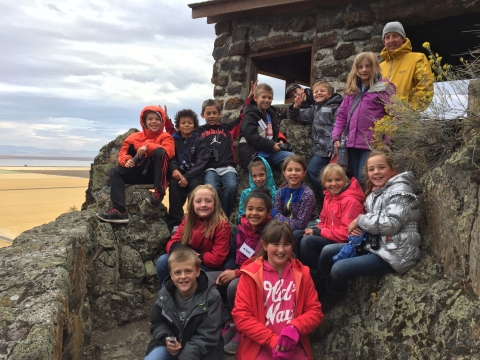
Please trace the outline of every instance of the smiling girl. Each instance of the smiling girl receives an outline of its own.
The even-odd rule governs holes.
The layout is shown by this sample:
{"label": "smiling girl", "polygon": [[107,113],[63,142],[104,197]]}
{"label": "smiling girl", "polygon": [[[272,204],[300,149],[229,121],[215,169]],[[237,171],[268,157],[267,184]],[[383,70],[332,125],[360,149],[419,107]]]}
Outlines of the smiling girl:
{"label": "smiling girl", "polygon": [[169,273],[168,266],[168,258],[170,253],[180,246],[189,246],[197,252],[201,261],[200,267],[206,272],[211,271],[221,270],[226,260],[229,251],[230,243],[230,225],[221,207],[219,198],[215,189],[210,184],[197,186],[192,192],[189,197],[188,206],[188,212],[177,230],[168,242],[165,249],[166,253],[159,258],[156,265],[159,284],[162,288],[163,282]]}
{"label": "smiling girl", "polygon": [[346,135],[347,139],[346,146],[348,150],[348,167],[353,173],[354,177],[358,179],[363,188],[365,188],[362,171],[367,157],[370,151],[369,145],[373,137],[372,129],[374,122],[386,116],[385,105],[390,102],[390,98],[395,92],[395,87],[386,79],[382,79],[378,60],[375,54],[371,52],[362,52],[355,59],[347,79],[346,94],[338,110],[335,126],[332,133],[332,138],[335,150],[337,154],[342,134]]}
{"label": "smiling girl", "polygon": [[285,223],[273,220],[265,228],[262,234],[262,248],[256,257],[245,262],[241,269],[242,275],[239,282],[235,300],[235,306],[232,312],[233,318],[237,328],[242,334],[237,352],[237,359],[280,359],[313,360],[308,334],[314,331],[322,321],[323,316],[309,269],[293,258],[294,236],[289,226]]}

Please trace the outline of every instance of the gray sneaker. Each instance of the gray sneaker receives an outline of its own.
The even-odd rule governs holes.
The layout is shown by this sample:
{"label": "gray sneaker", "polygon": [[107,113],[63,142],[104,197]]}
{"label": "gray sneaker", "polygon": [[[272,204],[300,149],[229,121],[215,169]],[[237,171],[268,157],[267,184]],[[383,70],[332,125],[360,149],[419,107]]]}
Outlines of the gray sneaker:
{"label": "gray sneaker", "polygon": [[235,335],[234,336],[230,342],[226,345],[224,347],[224,352],[231,355],[235,355],[238,345],[238,343],[240,339],[240,332],[236,331]]}
{"label": "gray sneaker", "polygon": [[107,212],[103,214],[101,213],[97,213],[96,216],[101,220],[105,222],[114,223],[127,223],[129,222],[127,210],[123,213],[119,212],[117,209],[113,208],[112,209],[105,211]]}

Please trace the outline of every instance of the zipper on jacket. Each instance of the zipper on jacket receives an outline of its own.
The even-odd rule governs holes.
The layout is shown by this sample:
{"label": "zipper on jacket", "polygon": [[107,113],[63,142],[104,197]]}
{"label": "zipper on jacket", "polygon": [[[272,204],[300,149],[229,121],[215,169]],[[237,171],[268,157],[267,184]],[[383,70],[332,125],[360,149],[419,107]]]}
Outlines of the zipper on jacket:
{"label": "zipper on jacket", "polygon": [[[186,317],[184,322],[183,322],[181,330],[180,328],[179,338],[179,342],[181,342],[181,338],[182,336],[183,330],[186,326],[189,321],[193,316],[194,311],[199,307],[205,307],[202,309],[206,311],[206,309],[205,302],[199,304],[195,307],[194,307]],[[197,313],[200,314],[202,313]]]}

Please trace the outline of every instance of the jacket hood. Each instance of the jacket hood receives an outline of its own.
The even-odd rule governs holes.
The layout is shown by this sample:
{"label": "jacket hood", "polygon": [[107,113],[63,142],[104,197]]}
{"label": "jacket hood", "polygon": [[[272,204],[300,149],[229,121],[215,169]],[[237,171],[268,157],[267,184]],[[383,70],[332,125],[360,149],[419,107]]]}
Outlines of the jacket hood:
{"label": "jacket hood", "polygon": [[[275,184],[272,170],[268,162],[263,157],[257,156],[252,159],[252,160],[259,159],[261,159],[265,167],[266,171],[266,179],[264,187],[269,189],[270,192],[272,196],[272,203],[274,200],[277,192]],[[249,173],[249,185],[251,189],[256,189],[257,187],[252,178],[251,173]]]}
{"label": "jacket hood", "polygon": [[331,97],[323,102],[317,103],[314,104],[325,106],[330,106],[338,104],[339,106],[342,102],[343,98],[340,94],[336,93],[334,93]]}
{"label": "jacket hood", "polygon": [[[352,197],[359,201],[362,205],[365,200],[365,196],[361,187],[357,179],[353,177],[350,179],[350,183],[335,197],[339,200],[342,200],[347,197]],[[331,195],[328,190],[324,190],[324,193],[327,199],[331,199]]]}
{"label": "jacket hood", "polygon": [[379,189],[372,191],[376,193],[379,190],[387,189],[387,188],[391,187],[390,191],[395,191],[402,192],[406,191],[408,192],[412,192],[416,194],[418,193],[418,187],[413,172],[407,171],[394,176],[388,180],[384,187]]}
{"label": "jacket hood", "polygon": [[381,52],[381,56],[384,60],[388,61],[388,60],[401,58],[406,54],[412,52],[412,48],[410,40],[406,38],[404,43],[397,49],[390,51],[389,51],[384,47]]}
{"label": "jacket hood", "polygon": [[[161,107],[154,105],[149,105],[142,109],[141,113],[140,114],[140,119],[139,119],[142,130],[145,134],[158,134],[164,131],[165,123],[166,116],[164,111]],[[152,111],[160,114],[162,122],[162,126],[160,130],[156,132],[153,132],[147,129],[146,125],[144,121],[144,117],[148,111]]]}

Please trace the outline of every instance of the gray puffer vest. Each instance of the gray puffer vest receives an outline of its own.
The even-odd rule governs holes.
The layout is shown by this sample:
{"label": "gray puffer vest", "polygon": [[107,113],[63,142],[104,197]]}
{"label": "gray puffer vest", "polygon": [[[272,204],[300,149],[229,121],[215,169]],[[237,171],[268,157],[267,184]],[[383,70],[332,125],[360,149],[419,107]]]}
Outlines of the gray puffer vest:
{"label": "gray puffer vest", "polygon": [[357,226],[369,233],[381,235],[380,246],[379,250],[373,250],[367,241],[366,250],[379,256],[388,263],[399,273],[404,273],[414,266],[420,257],[420,247],[421,240],[418,228],[418,222],[420,218],[419,201],[416,195],[418,189],[413,173],[409,171],[397,175],[388,180],[384,187],[375,190],[366,198],[365,205],[366,215],[358,215]]}

